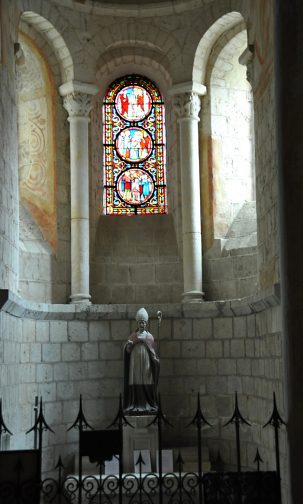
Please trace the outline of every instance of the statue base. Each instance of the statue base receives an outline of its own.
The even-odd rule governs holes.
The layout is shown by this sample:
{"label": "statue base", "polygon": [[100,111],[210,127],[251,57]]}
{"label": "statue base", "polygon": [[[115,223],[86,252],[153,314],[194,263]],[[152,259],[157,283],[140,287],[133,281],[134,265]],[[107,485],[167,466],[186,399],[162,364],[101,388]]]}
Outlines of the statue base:
{"label": "statue base", "polygon": [[134,451],[137,450],[139,451],[146,450],[150,451],[151,469],[147,467],[147,460],[146,463],[146,471],[143,464],[142,471],[145,472],[150,472],[150,470],[155,470],[156,466],[156,451],[158,447],[158,430],[156,425],[148,425],[153,419],[152,415],[126,415],[125,416],[127,420],[133,427],[133,428],[127,425],[123,428],[123,472],[135,472],[135,468]]}

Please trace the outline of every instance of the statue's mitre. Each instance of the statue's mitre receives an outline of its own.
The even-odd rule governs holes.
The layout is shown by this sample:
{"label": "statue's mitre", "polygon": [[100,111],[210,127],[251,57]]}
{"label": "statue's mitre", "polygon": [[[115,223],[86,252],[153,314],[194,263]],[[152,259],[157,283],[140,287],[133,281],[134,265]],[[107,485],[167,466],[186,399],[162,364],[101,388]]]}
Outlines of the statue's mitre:
{"label": "statue's mitre", "polygon": [[143,308],[143,307],[139,309],[136,314],[136,321],[142,320],[146,322],[147,323],[149,318],[148,314],[145,308]]}

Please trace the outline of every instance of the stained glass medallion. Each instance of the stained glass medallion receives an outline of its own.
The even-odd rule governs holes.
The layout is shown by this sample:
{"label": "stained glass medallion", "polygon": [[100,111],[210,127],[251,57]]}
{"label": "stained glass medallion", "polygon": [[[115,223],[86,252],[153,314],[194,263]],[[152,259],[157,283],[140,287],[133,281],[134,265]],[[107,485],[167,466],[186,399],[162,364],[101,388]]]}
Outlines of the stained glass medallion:
{"label": "stained glass medallion", "polygon": [[123,215],[146,214],[159,214],[167,212],[166,194],[165,137],[164,106],[161,95],[155,84],[144,77],[133,75],[128,75],[112,83],[108,89],[103,102],[104,185],[104,210],[106,214]]}
{"label": "stained glass medallion", "polygon": [[131,162],[138,162],[143,161],[151,154],[152,148],[152,139],[150,134],[145,129],[136,127],[132,127],[130,128],[126,128],[120,132],[117,136],[116,141],[116,148],[117,152],[123,160]]}
{"label": "stained glass medallion", "polygon": [[142,87],[135,85],[131,85],[123,88],[117,95],[115,101],[115,106],[118,113],[122,118],[128,121],[138,121],[142,119],[148,115],[150,111],[152,106],[152,102],[150,94]]}

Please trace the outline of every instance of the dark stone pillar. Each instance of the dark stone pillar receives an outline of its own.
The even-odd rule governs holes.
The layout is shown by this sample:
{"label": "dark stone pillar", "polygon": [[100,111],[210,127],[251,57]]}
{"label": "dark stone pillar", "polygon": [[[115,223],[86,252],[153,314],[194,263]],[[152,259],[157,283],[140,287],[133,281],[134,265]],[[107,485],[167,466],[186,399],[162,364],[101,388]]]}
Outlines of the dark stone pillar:
{"label": "dark stone pillar", "polygon": [[281,284],[284,333],[285,391],[287,412],[291,502],[297,504],[303,500],[303,479],[302,475],[303,457],[303,4],[302,0],[275,0],[275,36],[274,40],[276,83],[277,135],[280,222],[281,238]]}

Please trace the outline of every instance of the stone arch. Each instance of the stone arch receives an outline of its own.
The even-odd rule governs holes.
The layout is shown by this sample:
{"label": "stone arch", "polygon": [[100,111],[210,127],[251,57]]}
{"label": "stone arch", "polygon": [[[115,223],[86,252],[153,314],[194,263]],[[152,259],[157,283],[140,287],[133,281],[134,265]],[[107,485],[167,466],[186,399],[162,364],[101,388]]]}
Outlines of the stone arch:
{"label": "stone arch", "polygon": [[193,82],[205,83],[206,72],[211,52],[215,44],[221,36],[230,30],[238,26],[243,24],[244,20],[243,16],[238,12],[231,12],[224,15],[212,24],[200,40],[195,53],[193,65]]}
{"label": "stone arch", "polygon": [[169,60],[165,54],[159,50],[153,47],[148,47],[144,44],[141,45],[134,41],[126,45],[120,42],[101,55],[97,63],[97,81],[101,91],[115,79],[124,73],[143,71],[147,76],[153,80],[158,80],[161,88],[166,94],[172,82],[170,70],[170,64]]}
{"label": "stone arch", "polygon": [[[29,52],[24,53],[24,37],[27,39],[33,53],[37,52],[39,61],[44,62],[46,70],[41,77],[47,76],[52,84],[52,91],[45,94],[48,101],[45,106],[46,112],[40,117],[46,131],[44,135],[46,154],[40,157],[45,158],[44,177],[40,192],[47,185],[46,195],[39,199],[39,187],[33,189],[26,202],[22,190],[24,165],[33,163],[31,154],[24,151],[19,139],[19,193],[20,197],[19,214],[19,291],[26,299],[48,302],[65,302],[70,289],[69,266],[69,257],[67,253],[62,254],[62,250],[69,242],[69,230],[66,224],[63,232],[61,224],[69,213],[69,200],[67,195],[62,204],[61,191],[68,178],[67,159],[65,153],[65,148],[68,139],[64,126],[65,115],[58,90],[59,85],[74,78],[74,70],[72,57],[65,41],[51,20],[55,19],[56,10],[52,5],[47,9],[42,4],[37,15],[38,7],[34,1],[25,1],[22,6],[23,10],[18,19],[19,37],[22,49],[16,56],[17,67],[22,71],[22,61],[25,57],[29,58]],[[35,103],[35,79],[28,79],[29,92],[27,96],[28,102]],[[29,130],[27,142],[31,142],[31,131],[36,118],[26,117],[28,123],[22,128]],[[19,101],[18,110],[18,122],[24,115]],[[58,273],[60,267],[67,272],[64,279]],[[19,89],[19,99],[24,100],[23,96]],[[25,161],[21,156],[22,151],[25,156]],[[36,272],[33,276],[32,271]]]}
{"label": "stone arch", "polygon": [[[245,21],[239,13],[232,13],[232,16],[223,16],[223,24],[218,20],[205,35],[201,42],[199,55],[204,54],[208,61],[202,61],[196,73],[209,90],[203,101],[203,111],[201,119],[201,140],[203,208],[204,270],[210,299],[222,298],[241,297],[254,293],[257,287],[256,244],[257,235],[256,230],[254,155],[252,90],[246,79],[246,69],[239,64],[239,58],[248,45]],[[220,279],[210,274],[213,260],[217,260],[224,272]]]}
{"label": "stone arch", "polygon": [[60,66],[61,78],[63,84],[74,79],[74,66],[71,54],[62,36],[49,20],[44,17],[32,11],[23,11],[20,17],[20,20],[32,26],[42,37],[46,39],[52,48]]}

